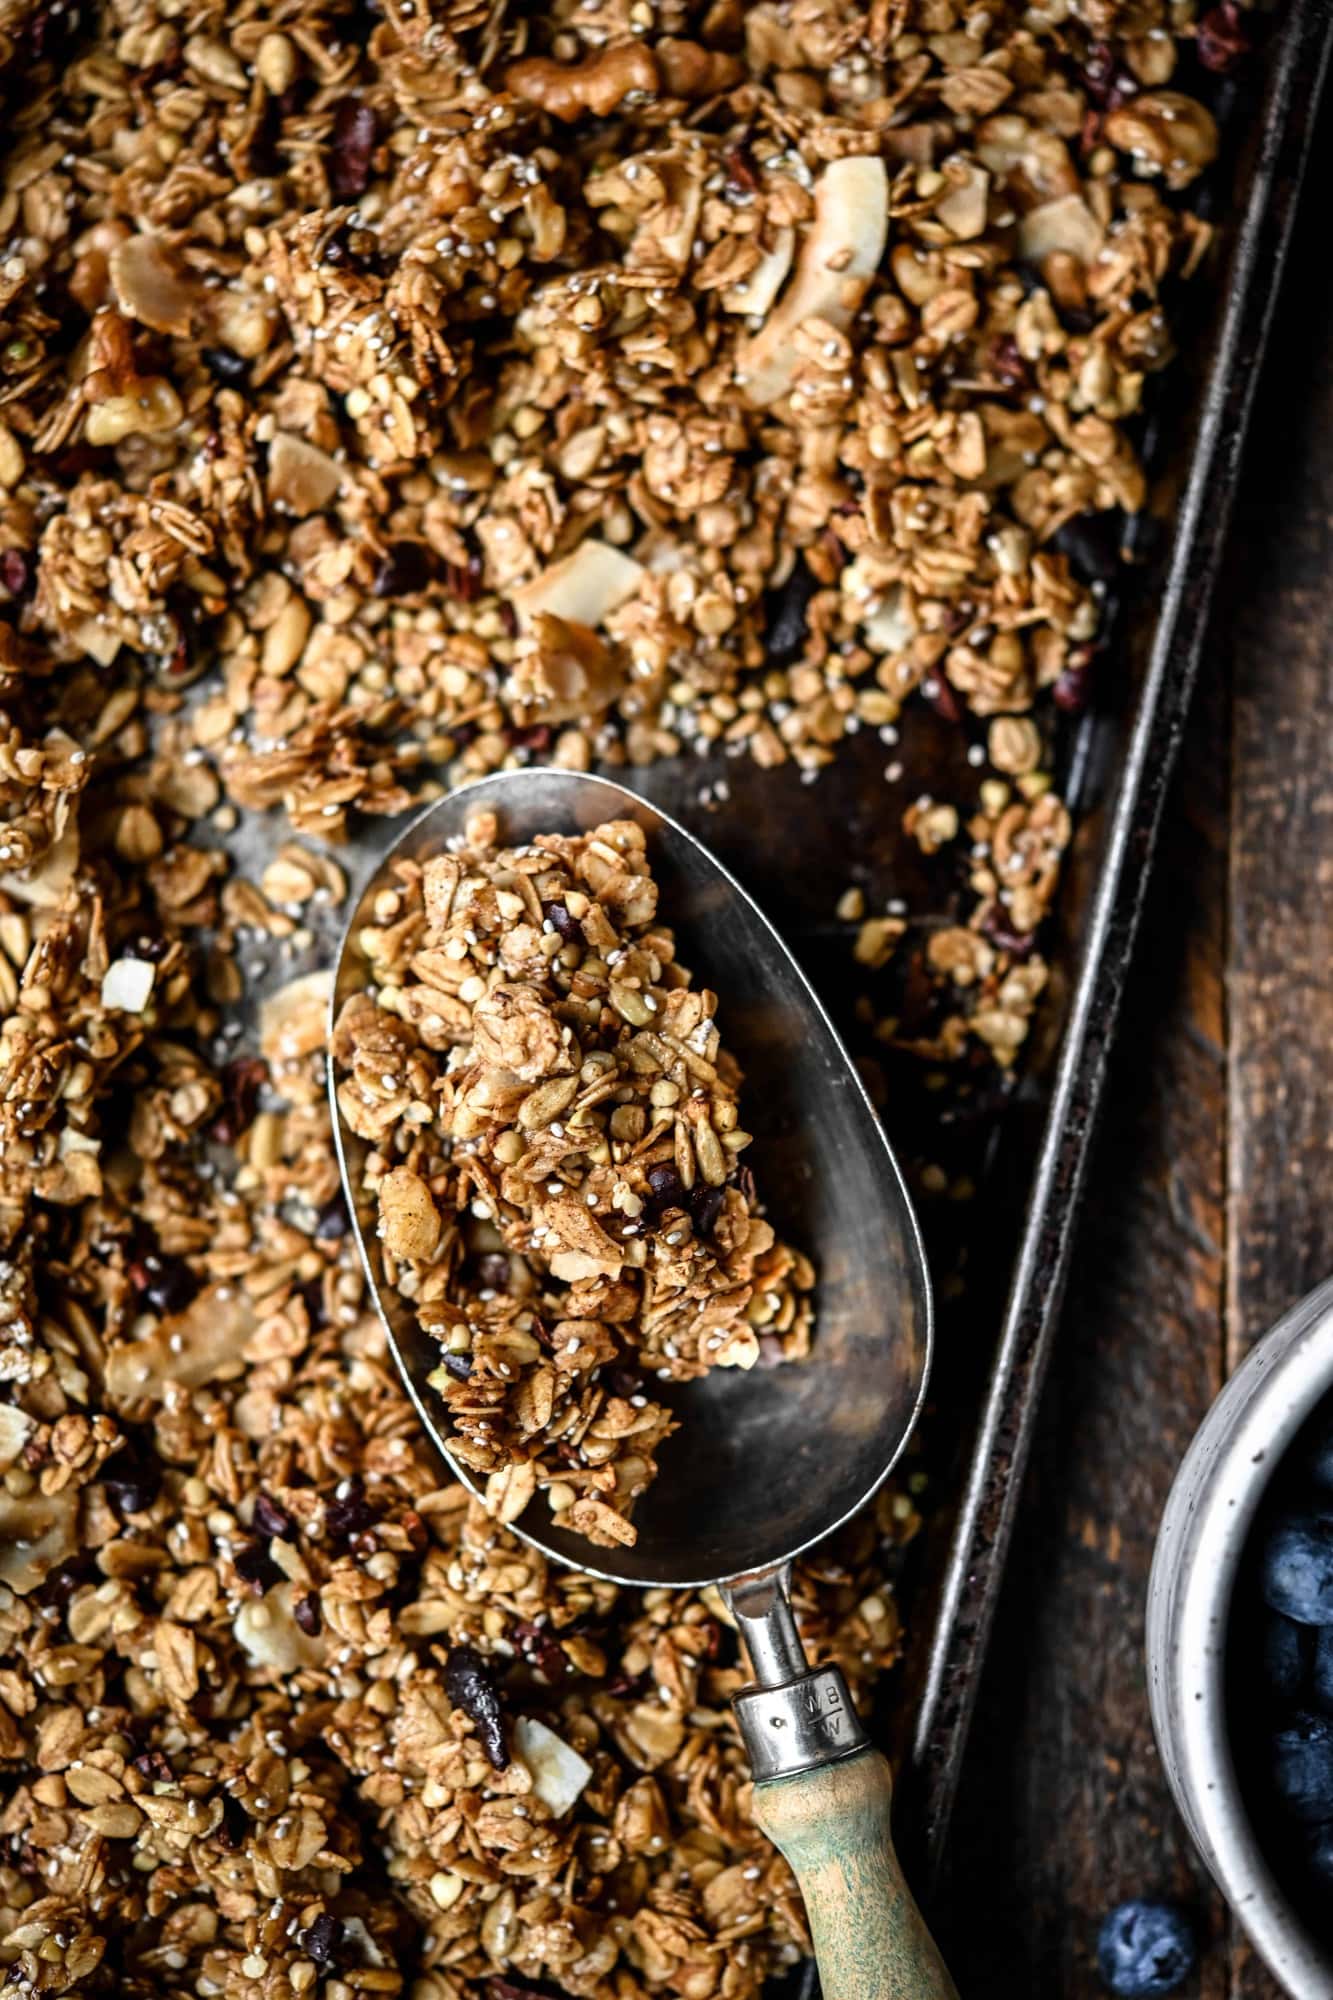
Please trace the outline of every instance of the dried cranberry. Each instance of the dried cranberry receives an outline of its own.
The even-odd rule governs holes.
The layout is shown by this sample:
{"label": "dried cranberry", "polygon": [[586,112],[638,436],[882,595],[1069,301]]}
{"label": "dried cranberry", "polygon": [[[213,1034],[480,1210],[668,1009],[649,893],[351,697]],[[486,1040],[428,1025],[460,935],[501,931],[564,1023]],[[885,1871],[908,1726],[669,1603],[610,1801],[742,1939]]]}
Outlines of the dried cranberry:
{"label": "dried cranberry", "polygon": [[984,919],[982,925],[983,934],[1000,950],[1006,952],[1012,959],[1023,960],[1030,956],[1035,947],[1036,939],[1035,932],[1018,932],[1004,922],[1001,906],[993,906]]}
{"label": "dried cranberry", "polygon": [[1093,678],[1092,657],[1085,649],[1079,649],[1070,655],[1069,660],[1054,684],[1053,698],[1057,706],[1067,713],[1079,713],[1087,707],[1091,698]]}
{"label": "dried cranberry", "polygon": [[1251,44],[1242,21],[1241,11],[1234,0],[1221,0],[1221,4],[1214,7],[1199,20],[1197,31],[1197,53],[1202,66],[1215,73],[1226,73],[1235,67],[1250,50]]}
{"label": "dried cranberry", "polygon": [[141,1513],[151,1507],[161,1488],[161,1469],[157,1461],[132,1439],[127,1441],[108,1460],[102,1483],[109,1502],[119,1517]]}
{"label": "dried cranberry", "polygon": [[765,644],[769,664],[780,669],[794,664],[803,654],[808,634],[808,607],[819,585],[799,552],[791,572],[780,588],[766,594],[767,622]]}
{"label": "dried cranberry", "polygon": [[282,1581],[283,1573],[272,1559],[263,1543],[255,1540],[239,1545],[234,1554],[234,1565],[238,1575],[257,1594],[262,1594]]}
{"label": "dried cranberry", "polygon": [[558,1990],[553,1987],[519,1983],[499,1976],[491,1976],[487,1981],[487,2000],[560,2000]]}
{"label": "dried cranberry", "polygon": [[512,728],[507,733],[507,739],[512,748],[525,750],[538,754],[543,754],[550,749],[552,738],[552,731],[549,725],[541,724],[523,728]]}
{"label": "dried cranberry", "polygon": [[460,1646],[450,1649],[445,1662],[445,1688],[451,1702],[472,1720],[489,1761],[496,1770],[504,1770],[509,1762],[503,1716],[497,1687],[487,1665],[472,1647]]}
{"label": "dried cranberry", "polygon": [[249,362],[226,347],[206,347],[200,350],[202,360],[211,375],[224,386],[236,386],[249,382]]}
{"label": "dried cranberry", "polygon": [[302,1953],[327,1972],[337,1964],[337,1953],[342,1942],[344,1927],[341,1920],[329,1912],[321,1912],[297,1938]]}
{"label": "dried cranberry", "polygon": [[510,1263],[508,1255],[503,1252],[488,1252],[478,1257],[476,1271],[479,1285],[491,1290],[502,1291],[508,1286],[510,1275]]}
{"label": "dried cranberry", "polygon": [[376,122],[373,110],[356,97],[348,96],[340,100],[335,111],[333,137],[329,161],[329,182],[334,198],[341,202],[356,201],[365,190],[370,176],[371,160],[376,141]]}
{"label": "dried cranberry", "polygon": [[256,1498],[253,1514],[253,1524],[258,1532],[270,1538],[275,1536],[287,1542],[295,1542],[297,1538],[297,1528],[291,1516],[265,1492],[261,1491]]}
{"label": "dried cranberry", "polygon": [[728,185],[732,191],[747,194],[757,193],[760,181],[746,143],[743,139],[724,153],[723,159]]}
{"label": "dried cranberry", "polygon": [[325,1514],[326,1531],[332,1540],[345,1543],[373,1528],[379,1517],[377,1511],[367,1498],[360,1480],[354,1479],[348,1482],[348,1492],[337,1495],[327,1503]]}
{"label": "dried cranberry", "polygon": [[551,1683],[555,1684],[564,1678],[570,1667],[569,1659],[549,1629],[531,1621],[520,1621],[514,1628],[513,1637],[523,1657]]}
{"label": "dried cranberry", "polygon": [[724,1195],[723,1189],[699,1182],[691,1192],[688,1205],[695,1234],[701,1237],[707,1237],[711,1235],[723,1207]]}
{"label": "dried cranberry", "polygon": [[776,1334],[761,1332],[758,1337],[759,1354],[757,1365],[760,1369],[771,1369],[781,1365],[785,1359],[781,1338]]}
{"label": "dried cranberry", "polygon": [[220,1076],[225,1104],[211,1127],[212,1136],[222,1144],[233,1145],[253,1122],[257,1111],[261,1087],[268,1079],[268,1065],[260,1058],[250,1057],[239,1059],[225,1066]]}
{"label": "dried cranberry", "polygon": [[29,556],[21,549],[13,547],[0,551],[0,584],[14,598],[22,597],[29,589],[32,579],[32,569]]}
{"label": "dried cranberry", "polygon": [[404,540],[390,543],[377,568],[372,587],[373,594],[379,598],[415,595],[428,588],[435,572],[435,558],[429,546],[423,543]]}
{"label": "dried cranberry", "polygon": [[1013,335],[998,336],[992,345],[990,358],[993,371],[1006,386],[1015,389],[1027,388],[1031,380],[1030,368],[1020,352]]}
{"label": "dried cranberry", "polygon": [[314,1637],[321,1631],[322,1619],[319,1596],[314,1590],[297,1595],[293,1603],[293,1616],[299,1629],[308,1636]]}
{"label": "dried cranberry", "polygon": [[483,564],[480,555],[470,551],[464,563],[447,563],[445,573],[447,589],[452,596],[462,603],[475,602],[482,592],[484,576]]}
{"label": "dried cranberry", "polygon": [[1082,81],[1090,99],[1105,110],[1113,109],[1138,93],[1139,86],[1132,73],[1121,64],[1110,44],[1098,41],[1091,44],[1082,69]]}
{"label": "dried cranberry", "polygon": [[133,1766],[140,1775],[151,1782],[171,1783],[174,1779],[174,1772],[168,1757],[160,1749],[149,1749],[136,1756],[133,1760]]}
{"label": "dried cranberry", "polygon": [[564,903],[558,900],[542,904],[543,914],[564,942],[584,945],[585,939],[580,922],[573,917]]}
{"label": "dried cranberry", "polygon": [[512,638],[518,636],[519,626],[517,613],[513,605],[504,600],[499,607],[499,612],[502,625],[506,635]]}
{"label": "dried cranberry", "polygon": [[318,1241],[335,1241],[346,1235],[350,1228],[350,1216],[345,1198],[340,1189],[330,1199],[319,1212],[314,1233]]}

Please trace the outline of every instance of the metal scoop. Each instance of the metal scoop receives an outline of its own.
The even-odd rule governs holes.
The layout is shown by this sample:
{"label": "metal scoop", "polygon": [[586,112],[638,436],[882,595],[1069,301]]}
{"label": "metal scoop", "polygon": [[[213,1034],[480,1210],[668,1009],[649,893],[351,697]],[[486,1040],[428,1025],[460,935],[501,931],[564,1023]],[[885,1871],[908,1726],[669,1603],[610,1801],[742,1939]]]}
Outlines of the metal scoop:
{"label": "metal scoop", "polygon": [[[793,1866],[806,1900],[826,2000],[943,2000],[955,1991],[906,1887],[890,1844],[890,1771],[861,1728],[839,1668],[808,1666],[787,1595],[792,1559],[833,1532],[877,1491],[901,1453],[924,1395],[932,1341],[931,1297],[918,1228],[897,1163],[848,1055],[791,953],[745,891],[684,828],[615,782],[560,770],[533,769],[481,779],[429,807],[387,850],[350,916],[336,963],[332,1015],[369,980],[357,940],[376,894],[391,883],[391,863],[438,854],[478,808],[496,811],[505,843],[517,846],[544,832],[576,833],[618,817],[644,826],[664,917],[677,934],[681,959],[719,996],[724,1037],[745,1070],[744,1107],[769,1218],[813,1258],[818,1275],[814,1354],[805,1362],[763,1371],[716,1370],[699,1381],[656,1390],[680,1415],[682,1430],[663,1447],[659,1476],[635,1507],[636,1545],[607,1554],[556,1525],[538,1498],[515,1530],[553,1560],[626,1586],[722,1587],[747,1647],[755,1681],[734,1703],[755,1776],[755,1817]],[[425,1428],[463,1483],[477,1493],[476,1477],[450,1456],[442,1401],[426,1381],[440,1354],[405,1300],[383,1283],[374,1204],[362,1188],[367,1145],[343,1122],[331,1073],[335,1137],[358,1248],[396,1360]]]}

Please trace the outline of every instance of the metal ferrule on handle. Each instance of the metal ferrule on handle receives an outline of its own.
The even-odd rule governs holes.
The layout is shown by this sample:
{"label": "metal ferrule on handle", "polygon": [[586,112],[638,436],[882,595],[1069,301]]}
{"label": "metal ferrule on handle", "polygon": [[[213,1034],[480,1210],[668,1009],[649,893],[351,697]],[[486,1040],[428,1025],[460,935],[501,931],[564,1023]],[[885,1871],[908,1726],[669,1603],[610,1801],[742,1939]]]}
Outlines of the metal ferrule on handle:
{"label": "metal ferrule on handle", "polygon": [[790,1605],[787,1584],[789,1572],[785,1569],[732,1585],[730,1600],[758,1684],[738,1695],[733,1703],[756,1782],[787,1776],[839,1760],[869,1746],[869,1740],[855,1711],[841,1669],[832,1665],[809,1668]]}
{"label": "metal ferrule on handle", "polygon": [[733,1582],[726,1591],[758,1684],[735,1696],[734,1707],[754,1772],[754,1818],[793,1868],[805,1902],[825,2000],[957,2000],[956,1990],[902,1876],[890,1836],[891,1778],[887,1761],[868,1741],[837,1666],[808,1667],[788,1596],[790,1567],[784,1566]]}

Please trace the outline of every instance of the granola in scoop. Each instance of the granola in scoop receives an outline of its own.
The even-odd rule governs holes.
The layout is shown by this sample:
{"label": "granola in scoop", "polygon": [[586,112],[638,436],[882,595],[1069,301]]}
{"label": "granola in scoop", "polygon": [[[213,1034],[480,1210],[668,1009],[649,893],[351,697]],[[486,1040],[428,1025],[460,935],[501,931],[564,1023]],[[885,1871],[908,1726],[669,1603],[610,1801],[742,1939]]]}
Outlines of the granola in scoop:
{"label": "granola in scoop", "polygon": [[385,1277],[444,1351],[431,1382],[444,1400],[452,1452],[485,1482],[488,1511],[514,1522],[540,1489],[563,1525],[604,1546],[633,1543],[632,1503],[656,1474],[656,1449],[676,1424],[647,1388],[652,1380],[689,1381],[716,1367],[754,1367],[764,1329],[771,1361],[808,1352],[812,1267],[758,1213],[738,1103],[739,1069],[719,1040],[716,996],[694,987],[661,914],[643,829],[622,819],[577,836],[541,835],[521,848],[501,847],[495,815],[475,813],[462,841],[424,864],[403,860],[355,940],[373,985],[342,1007],[332,1043],[342,1117],[369,1146],[362,1185],[376,1206]]}

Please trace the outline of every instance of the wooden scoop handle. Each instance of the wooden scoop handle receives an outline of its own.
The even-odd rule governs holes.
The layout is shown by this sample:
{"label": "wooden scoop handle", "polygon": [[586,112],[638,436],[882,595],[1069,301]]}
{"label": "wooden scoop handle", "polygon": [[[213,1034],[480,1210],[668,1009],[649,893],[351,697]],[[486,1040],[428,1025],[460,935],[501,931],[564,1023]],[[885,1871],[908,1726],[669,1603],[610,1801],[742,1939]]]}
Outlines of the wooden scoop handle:
{"label": "wooden scoop handle", "polygon": [[756,1783],[753,1808],[757,1822],[791,1865],[805,1899],[824,2000],[958,2000],[957,1992],[907,1886],[892,1843],[890,1816],[892,1783],[888,1763],[879,1752],[868,1747],[838,1761]]}

